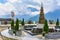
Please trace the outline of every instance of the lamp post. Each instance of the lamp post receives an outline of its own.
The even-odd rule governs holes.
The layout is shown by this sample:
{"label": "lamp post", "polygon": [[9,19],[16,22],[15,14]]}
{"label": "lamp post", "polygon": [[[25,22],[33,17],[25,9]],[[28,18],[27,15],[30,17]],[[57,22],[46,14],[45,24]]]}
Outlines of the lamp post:
{"label": "lamp post", "polygon": [[14,15],[15,15],[13,11],[11,11],[11,20],[14,20]]}

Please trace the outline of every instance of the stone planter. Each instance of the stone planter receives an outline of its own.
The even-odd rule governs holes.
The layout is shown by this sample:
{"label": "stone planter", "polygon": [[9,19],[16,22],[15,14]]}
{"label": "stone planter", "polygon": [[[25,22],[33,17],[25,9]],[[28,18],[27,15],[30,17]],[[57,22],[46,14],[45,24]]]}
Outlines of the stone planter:
{"label": "stone planter", "polygon": [[13,35],[14,33],[13,34],[13,29],[9,28],[9,31],[8,29],[9,34]]}
{"label": "stone planter", "polygon": [[24,30],[24,26],[21,26],[21,30]]}
{"label": "stone planter", "polygon": [[45,40],[45,37],[43,35],[42,39]]}
{"label": "stone planter", "polygon": [[16,32],[16,36],[22,36],[22,31],[20,30]]}
{"label": "stone planter", "polygon": [[44,37],[45,36],[45,32],[42,32],[42,36]]}
{"label": "stone planter", "polygon": [[15,32],[17,33],[13,33],[13,30],[9,30],[9,32],[8,30],[9,34],[17,36],[21,36],[22,35],[22,31],[21,30],[17,31]]}

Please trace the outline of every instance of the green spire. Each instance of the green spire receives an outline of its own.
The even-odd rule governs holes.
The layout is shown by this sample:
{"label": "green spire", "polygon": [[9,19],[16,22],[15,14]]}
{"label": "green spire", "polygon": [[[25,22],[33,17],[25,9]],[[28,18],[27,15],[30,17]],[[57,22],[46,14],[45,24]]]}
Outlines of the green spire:
{"label": "green spire", "polygon": [[11,20],[11,29],[14,29],[14,20]]}
{"label": "green spire", "polygon": [[46,19],[45,22],[43,30],[45,33],[48,33],[49,29],[48,23]]}
{"label": "green spire", "polygon": [[19,21],[20,20],[16,19],[16,23],[15,30],[18,31],[19,29]]}
{"label": "green spire", "polygon": [[24,26],[25,25],[24,18],[23,18],[21,22],[21,25]]}
{"label": "green spire", "polygon": [[59,26],[59,19],[57,19],[56,26]]}

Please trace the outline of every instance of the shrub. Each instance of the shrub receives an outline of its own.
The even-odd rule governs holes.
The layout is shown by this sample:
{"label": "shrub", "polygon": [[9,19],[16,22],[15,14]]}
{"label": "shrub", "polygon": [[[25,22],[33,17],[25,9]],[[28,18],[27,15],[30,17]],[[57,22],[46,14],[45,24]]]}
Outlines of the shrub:
{"label": "shrub", "polygon": [[45,33],[48,33],[49,29],[49,27],[46,19],[45,22],[43,30]]}
{"label": "shrub", "polygon": [[57,19],[56,26],[59,26],[59,19]]}
{"label": "shrub", "polygon": [[45,36],[45,32],[42,32],[42,36]]}
{"label": "shrub", "polygon": [[19,21],[20,20],[16,19],[16,23],[15,30],[18,31],[19,29]]}
{"label": "shrub", "polygon": [[30,20],[29,19],[28,24],[31,24],[34,23]]}
{"label": "shrub", "polygon": [[14,29],[13,33],[16,34],[16,31]]}
{"label": "shrub", "polygon": [[23,27],[25,24],[24,19],[22,19],[21,24]]}
{"label": "shrub", "polygon": [[11,23],[11,29],[14,29],[14,20],[12,20]]}

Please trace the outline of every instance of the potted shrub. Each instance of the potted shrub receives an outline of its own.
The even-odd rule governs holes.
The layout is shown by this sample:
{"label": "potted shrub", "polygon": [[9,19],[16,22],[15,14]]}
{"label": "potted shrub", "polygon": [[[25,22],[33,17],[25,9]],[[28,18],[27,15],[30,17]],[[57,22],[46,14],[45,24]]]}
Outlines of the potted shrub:
{"label": "potted shrub", "polygon": [[42,32],[42,36],[44,37],[45,36],[45,32]]}
{"label": "potted shrub", "polygon": [[16,35],[16,30],[14,30],[13,33],[13,35]]}
{"label": "potted shrub", "polygon": [[43,40],[45,40],[45,34],[46,34],[43,30],[42,35]]}

